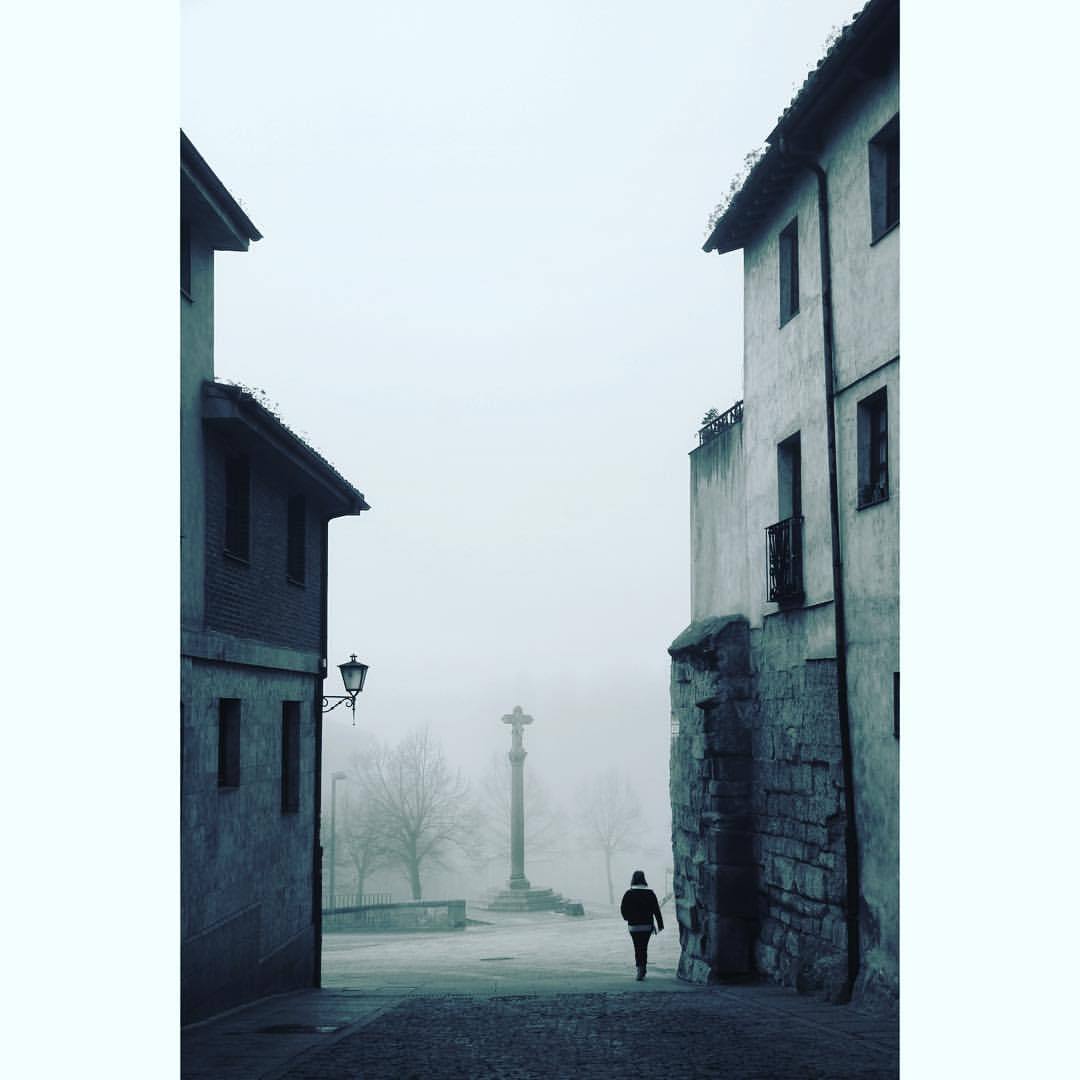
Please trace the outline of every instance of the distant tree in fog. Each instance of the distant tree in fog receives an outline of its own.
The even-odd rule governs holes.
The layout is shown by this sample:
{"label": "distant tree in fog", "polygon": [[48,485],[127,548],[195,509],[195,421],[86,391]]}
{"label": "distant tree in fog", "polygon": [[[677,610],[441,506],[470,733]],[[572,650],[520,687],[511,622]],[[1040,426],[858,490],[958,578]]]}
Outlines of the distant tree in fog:
{"label": "distant tree in fog", "polygon": [[422,872],[427,865],[441,865],[453,847],[466,848],[474,838],[475,820],[467,781],[449,767],[441,746],[425,727],[406,736],[394,746],[378,745],[353,761],[357,787],[363,795],[366,816],[358,834],[360,844],[368,843],[371,857],[402,869],[409,882],[413,900],[422,899]]}
{"label": "distant tree in fog", "polygon": [[[349,776],[351,783],[346,787],[344,813],[337,843],[339,852],[355,872],[355,891],[358,899],[363,894],[365,878],[390,863],[386,839],[387,826],[366,782],[363,756],[357,755],[352,760]],[[374,752],[374,745],[365,754]]]}
{"label": "distant tree in fog", "polygon": [[595,850],[603,852],[610,904],[615,905],[615,894],[612,873],[612,859],[615,854],[638,846],[637,842],[644,827],[640,801],[632,784],[617,769],[610,769],[595,776],[579,798],[578,819],[586,844]]}
{"label": "distant tree in fog", "polygon": [[[501,857],[509,860],[511,820],[511,766],[506,752],[495,752],[490,758],[477,786],[478,831],[476,848],[478,857],[489,859]],[[565,837],[565,820],[561,811],[551,798],[543,781],[535,772],[526,768],[523,779],[526,853],[535,855],[549,852],[555,849]]]}

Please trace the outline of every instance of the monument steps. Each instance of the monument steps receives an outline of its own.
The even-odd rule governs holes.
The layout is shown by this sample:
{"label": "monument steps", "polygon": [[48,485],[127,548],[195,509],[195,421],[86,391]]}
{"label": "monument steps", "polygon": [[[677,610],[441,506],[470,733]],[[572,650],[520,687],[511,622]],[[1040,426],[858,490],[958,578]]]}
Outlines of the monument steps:
{"label": "monument steps", "polygon": [[490,892],[480,906],[483,910],[509,912],[524,912],[547,911],[560,912],[572,915],[584,915],[582,902],[568,899],[550,888],[504,888]]}
{"label": "monument steps", "polygon": [[513,912],[560,911],[573,915],[584,915],[584,910],[580,902],[567,900],[552,890],[531,887],[524,873],[525,830],[524,825],[523,768],[527,755],[523,743],[523,727],[534,722],[533,718],[523,712],[521,705],[516,705],[511,713],[502,716],[502,722],[511,726],[512,745],[508,756],[511,767],[511,873],[508,887],[489,895],[487,902],[480,905],[490,911]]}

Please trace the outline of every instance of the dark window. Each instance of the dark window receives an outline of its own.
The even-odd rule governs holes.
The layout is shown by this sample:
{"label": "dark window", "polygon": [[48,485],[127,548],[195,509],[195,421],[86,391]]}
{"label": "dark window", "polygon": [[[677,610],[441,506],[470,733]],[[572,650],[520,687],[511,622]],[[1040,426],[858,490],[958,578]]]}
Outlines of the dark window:
{"label": "dark window", "polygon": [[180,234],[180,286],[182,293],[191,300],[191,258],[190,231],[187,223],[182,223]]}
{"label": "dark window", "polygon": [[893,732],[896,739],[900,738],[900,672],[893,672],[893,705],[894,723]]}
{"label": "dark window", "polygon": [[778,471],[778,512],[781,519],[802,516],[801,497],[801,442],[800,433],[796,433],[778,445],[777,467]]}
{"label": "dark window", "polygon": [[869,166],[872,243],[877,240],[899,222],[900,171],[899,166],[899,119],[898,114],[869,142]]}
{"label": "dark window", "polygon": [[282,738],[281,809],[283,813],[295,813],[299,811],[300,793],[300,703],[295,701],[285,701],[282,706]]}
{"label": "dark window", "polygon": [[779,279],[780,301],[780,326],[784,324],[799,312],[798,240],[798,219],[794,218],[779,235]]}
{"label": "dark window", "polygon": [[887,499],[889,495],[888,470],[888,413],[886,388],[883,388],[858,403],[858,447],[859,489],[857,506],[861,508]]}
{"label": "dark window", "polygon": [[778,445],[778,508],[780,520],[767,529],[768,600],[780,603],[795,603],[803,599],[802,556],[803,520],[801,502],[801,435],[797,433]]}
{"label": "dark window", "polygon": [[245,560],[249,558],[250,528],[250,469],[247,457],[237,456],[225,459],[225,550],[228,554]]}
{"label": "dark window", "polygon": [[287,577],[294,582],[302,585],[306,579],[306,531],[307,519],[305,498],[301,495],[294,495],[288,501],[287,536]]}
{"label": "dark window", "polygon": [[241,704],[240,699],[222,698],[219,702],[218,787],[233,788],[239,786],[240,774],[240,732]]}

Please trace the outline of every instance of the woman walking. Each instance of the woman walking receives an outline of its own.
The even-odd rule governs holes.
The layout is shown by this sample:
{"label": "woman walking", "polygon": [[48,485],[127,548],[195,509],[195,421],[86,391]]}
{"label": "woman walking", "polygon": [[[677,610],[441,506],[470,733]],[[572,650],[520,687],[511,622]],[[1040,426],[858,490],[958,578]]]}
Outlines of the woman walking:
{"label": "woman walking", "polygon": [[628,928],[633,942],[637,969],[637,981],[645,978],[647,963],[647,951],[650,937],[654,933],[663,930],[664,926],[659,904],[655,893],[648,886],[643,871],[637,869],[632,876],[630,889],[625,892],[621,904],[621,914],[628,924]]}

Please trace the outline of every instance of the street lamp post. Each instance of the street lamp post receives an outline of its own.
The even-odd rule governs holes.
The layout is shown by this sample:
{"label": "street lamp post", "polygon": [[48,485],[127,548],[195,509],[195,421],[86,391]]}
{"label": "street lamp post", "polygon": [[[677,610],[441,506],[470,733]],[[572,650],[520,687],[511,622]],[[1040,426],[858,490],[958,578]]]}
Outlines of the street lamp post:
{"label": "street lamp post", "polygon": [[337,771],[332,774],[331,809],[329,885],[330,903],[329,910],[333,911],[336,907],[335,880],[336,854],[336,786],[339,781],[347,779],[345,771]]}

